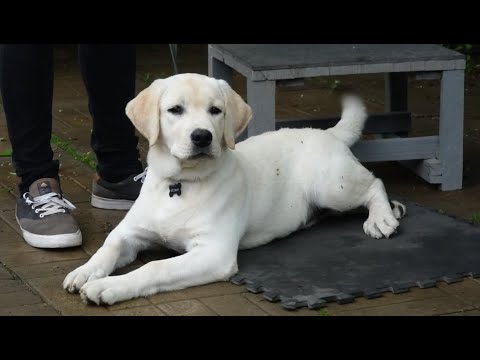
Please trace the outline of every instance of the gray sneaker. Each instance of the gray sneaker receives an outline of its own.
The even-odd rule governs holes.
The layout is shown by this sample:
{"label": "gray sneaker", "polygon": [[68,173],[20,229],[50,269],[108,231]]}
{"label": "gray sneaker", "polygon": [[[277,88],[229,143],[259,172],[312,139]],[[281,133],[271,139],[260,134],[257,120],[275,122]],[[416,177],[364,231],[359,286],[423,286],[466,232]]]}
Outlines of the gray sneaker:
{"label": "gray sneaker", "polygon": [[92,184],[92,190],[91,205],[94,207],[104,209],[129,210],[138,197],[143,183],[147,173],[147,167],[143,172],[137,175],[132,175],[122,181],[115,183],[110,183],[101,178],[95,173]]}
{"label": "gray sneaker", "polygon": [[23,194],[22,198],[17,199],[16,214],[17,221],[22,231],[23,237],[28,244],[34,247],[41,248],[60,248],[71,247],[81,245],[82,241],[82,235],[77,223],[69,211],[76,207],[62,196],[59,183],[55,178],[41,178],[30,185],[29,192]]}

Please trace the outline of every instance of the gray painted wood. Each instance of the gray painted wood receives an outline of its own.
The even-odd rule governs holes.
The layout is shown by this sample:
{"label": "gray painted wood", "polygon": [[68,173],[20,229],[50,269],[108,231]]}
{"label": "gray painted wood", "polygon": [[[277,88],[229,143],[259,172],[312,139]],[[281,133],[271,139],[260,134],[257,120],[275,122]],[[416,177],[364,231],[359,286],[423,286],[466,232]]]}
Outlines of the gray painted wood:
{"label": "gray painted wood", "polygon": [[363,162],[370,162],[403,160],[424,159],[434,158],[438,148],[438,136],[428,136],[427,137],[399,138],[367,140],[361,141],[352,147],[352,151],[359,160]]}
{"label": "gray painted wood", "polygon": [[211,54],[209,49],[208,64],[208,76],[218,79],[222,79],[231,85],[233,76],[233,69],[222,61],[216,58]]}
{"label": "gray painted wood", "polygon": [[324,76],[348,74],[360,74],[375,73],[433,71],[461,69],[465,69],[465,60],[464,55],[434,44],[303,44],[209,44],[209,52],[214,56],[227,64],[249,79],[256,81],[269,80],[292,79],[319,76]]}
{"label": "gray painted wood", "polygon": [[[419,176],[428,182],[434,184],[440,184],[442,181],[442,176],[445,170],[444,166],[438,159],[434,158],[422,160],[407,160],[399,161],[400,164],[416,173]],[[389,134],[387,138],[401,138],[397,135],[393,134]]]}
{"label": "gray painted wood", "polygon": [[254,71],[261,71],[285,69],[325,67],[333,68],[341,66],[347,66],[377,64],[423,63],[427,62],[436,67],[436,62],[448,60],[459,60],[464,59],[464,55],[460,53],[435,44],[211,44],[211,46],[220,49],[224,55],[228,55]]}
{"label": "gray painted wood", "polygon": [[[359,142],[353,149],[362,161],[381,161],[423,159],[428,160],[415,163],[414,169],[420,176],[433,183],[441,183],[441,190],[454,190],[462,187],[463,164],[463,117],[465,56],[459,53],[433,44],[306,44],[209,44],[209,75],[230,81],[233,68],[247,78],[247,98],[254,112],[254,117],[247,130],[236,141],[240,141],[250,136],[273,130],[279,127],[275,121],[275,80],[302,79],[308,77],[347,74],[388,73],[386,83],[386,110],[407,112],[408,106],[406,73],[419,73],[420,77],[430,77],[429,72],[442,72],[441,108],[440,115],[440,133],[438,137],[402,138],[379,139]],[[440,160],[442,173],[438,173],[439,165],[431,165],[434,158]],[[315,127],[324,127],[327,122]],[[398,127],[406,126],[403,121]],[[384,126],[394,126],[390,123]]]}
{"label": "gray painted wood", "polygon": [[[454,69],[451,61],[445,61],[437,64],[429,70],[421,64],[416,63],[396,64],[365,65],[333,68],[316,68],[294,69],[283,70],[261,71],[252,71],[245,67],[235,63],[235,61],[230,61],[226,58],[226,63],[234,68],[240,73],[246,77],[255,81],[271,80],[290,79],[323,76],[344,75],[349,74],[353,75],[379,73],[397,72],[440,71],[446,69]],[[465,69],[465,61],[462,59],[462,66],[455,68],[460,69]]]}
{"label": "gray painted wood", "polygon": [[260,74],[255,75],[254,71],[241,63],[240,63],[235,59],[228,55],[229,54],[225,55],[223,51],[214,45],[209,43],[208,50],[209,57],[217,59],[222,62],[226,65],[234,69],[241,74],[247,78],[251,79],[255,78],[259,80],[265,80],[265,77]]}
{"label": "gray painted wood", "polygon": [[406,167],[414,172],[419,176],[428,182],[434,184],[438,184],[442,183],[442,176],[444,171],[444,167],[442,163],[438,159],[432,158],[433,159],[420,160],[416,160],[400,161],[400,164]]}
{"label": "gray painted wood", "polygon": [[[398,73],[385,73],[385,91],[384,104],[385,112],[398,111],[408,111],[408,74],[400,72]],[[409,117],[408,121],[408,125],[405,130],[399,131],[395,131],[396,134],[403,137],[406,137],[411,128],[411,117]]]}
{"label": "gray painted wood", "polygon": [[[384,133],[405,132],[410,129],[411,118],[410,113],[404,112],[394,112],[386,114],[373,114],[368,117],[363,133],[366,134],[379,134]],[[276,121],[276,129],[285,128],[308,128],[306,127],[325,129],[335,126],[341,118],[337,117],[332,118],[306,119],[284,119]]]}
{"label": "gray painted wood", "polygon": [[441,83],[440,106],[440,114],[439,137],[440,141],[438,155],[439,160],[443,163],[445,170],[442,180],[441,189],[442,191],[461,189],[463,176],[463,142],[464,120],[464,70],[455,70],[453,71],[444,71],[442,77]]}
{"label": "gray painted wood", "polygon": [[441,72],[416,72],[418,73],[413,73],[412,76],[415,80],[440,80],[441,78]]}
{"label": "gray painted wood", "polygon": [[304,86],[305,84],[305,79],[303,78],[297,78],[299,79],[280,80],[279,79],[276,83],[277,86],[282,87],[297,87]]}
{"label": "gray painted wood", "polygon": [[406,73],[386,73],[385,76],[385,112],[398,111],[408,111],[408,78]]}
{"label": "gray painted wood", "polygon": [[253,117],[248,127],[248,136],[258,135],[265,132],[275,130],[276,121],[275,114],[275,94],[276,86],[275,81],[268,81],[258,82],[247,80],[247,103],[251,106],[253,113]]}

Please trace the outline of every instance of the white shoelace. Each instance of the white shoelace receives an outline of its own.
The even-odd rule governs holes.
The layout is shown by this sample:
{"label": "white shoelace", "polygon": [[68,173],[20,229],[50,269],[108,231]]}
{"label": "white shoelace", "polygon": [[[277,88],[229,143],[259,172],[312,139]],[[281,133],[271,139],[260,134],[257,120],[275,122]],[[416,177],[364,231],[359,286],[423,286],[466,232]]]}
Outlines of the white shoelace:
{"label": "white shoelace", "polygon": [[133,179],[135,182],[139,180],[141,180],[141,181],[143,184],[147,173],[148,167],[146,167],[144,171],[133,178]]}
{"label": "white shoelace", "polygon": [[76,208],[73,204],[59,194],[54,192],[43,195],[37,197],[31,198],[29,192],[23,193],[23,197],[28,205],[32,205],[32,209],[35,209],[35,213],[40,213],[39,217],[42,218],[49,215],[59,213],[64,213],[66,212],[65,208],[72,210]]}

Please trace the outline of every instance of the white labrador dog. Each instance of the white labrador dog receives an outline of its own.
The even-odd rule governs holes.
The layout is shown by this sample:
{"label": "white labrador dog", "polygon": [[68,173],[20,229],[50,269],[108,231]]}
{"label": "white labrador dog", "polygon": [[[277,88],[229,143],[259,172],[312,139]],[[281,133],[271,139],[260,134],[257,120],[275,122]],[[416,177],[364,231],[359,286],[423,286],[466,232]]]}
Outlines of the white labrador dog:
{"label": "white labrador dog", "polygon": [[[344,97],[341,121],[336,126],[327,130],[301,129],[285,129],[256,136],[235,145],[235,137],[245,129],[252,116],[252,110],[225,81],[197,74],[180,74],[154,82],[127,105],[126,113],[136,127],[149,141],[148,172],[139,197],[125,217],[108,236],[104,244],[87,263],[68,274],[62,286],[70,292],[80,292],[83,301],[98,304],[110,304],[129,299],[228,279],[237,272],[237,251],[262,245],[287,235],[308,224],[315,208],[324,208],[342,212],[363,206],[369,209],[369,215],[363,226],[365,233],[373,238],[390,237],[399,225],[398,219],[405,214],[405,207],[397,202],[390,203],[382,181],[362,166],[348,148],[359,139],[367,116],[365,107],[357,97]],[[183,254],[172,258],[150,262],[136,270],[121,276],[109,276],[115,269],[131,263],[140,251],[160,244]]]}

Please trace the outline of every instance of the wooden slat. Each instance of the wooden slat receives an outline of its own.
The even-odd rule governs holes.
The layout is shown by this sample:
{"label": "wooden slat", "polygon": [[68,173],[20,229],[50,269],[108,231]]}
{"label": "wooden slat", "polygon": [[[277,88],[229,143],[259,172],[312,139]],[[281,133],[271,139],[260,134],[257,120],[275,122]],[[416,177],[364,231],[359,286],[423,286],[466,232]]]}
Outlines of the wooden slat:
{"label": "wooden slat", "polygon": [[429,136],[425,137],[403,138],[380,139],[361,141],[352,147],[352,151],[359,160],[363,162],[390,161],[422,159],[427,159],[434,158],[438,149],[438,136]]}
{"label": "wooden slat", "polygon": [[[392,112],[385,114],[371,114],[367,120],[364,130],[364,134],[375,134],[401,132],[409,132],[411,125],[411,116],[409,112]],[[307,119],[294,119],[276,120],[276,129],[285,128],[305,128],[307,127],[325,129],[335,126],[340,119],[338,116],[333,118]]]}
{"label": "wooden slat", "polygon": [[400,161],[399,163],[404,166],[416,173],[419,176],[428,182],[434,184],[438,184],[442,182],[442,175],[444,171],[444,168],[441,162],[437,159],[431,158],[433,159],[419,160],[414,160]]}

